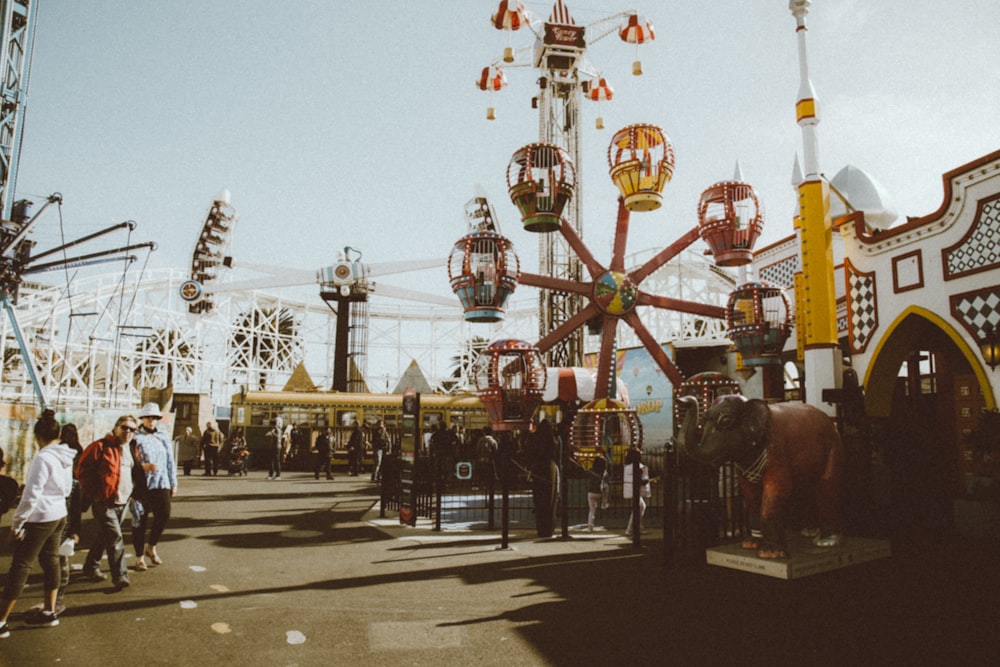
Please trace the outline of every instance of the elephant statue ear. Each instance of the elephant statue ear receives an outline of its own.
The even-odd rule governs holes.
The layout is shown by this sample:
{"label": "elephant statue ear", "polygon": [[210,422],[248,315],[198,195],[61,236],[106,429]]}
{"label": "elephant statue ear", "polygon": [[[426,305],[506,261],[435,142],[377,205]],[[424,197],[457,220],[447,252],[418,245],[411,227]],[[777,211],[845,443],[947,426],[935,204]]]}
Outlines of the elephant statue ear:
{"label": "elephant statue ear", "polygon": [[755,442],[760,442],[764,440],[768,425],[770,414],[768,405],[765,400],[757,399],[749,399],[744,406],[744,417],[742,421],[746,435],[751,440]]}

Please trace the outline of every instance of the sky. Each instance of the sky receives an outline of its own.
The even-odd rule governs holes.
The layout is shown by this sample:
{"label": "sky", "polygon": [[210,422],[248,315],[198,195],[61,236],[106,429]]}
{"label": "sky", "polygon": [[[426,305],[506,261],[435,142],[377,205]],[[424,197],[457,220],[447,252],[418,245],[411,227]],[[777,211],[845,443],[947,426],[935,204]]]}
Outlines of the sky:
{"label": "sky", "polygon": [[[530,106],[538,74],[530,68],[507,68],[508,88],[492,95],[475,87],[480,70],[501,55],[504,46],[529,47],[534,39],[525,29],[509,35],[488,22],[497,0],[304,0],[276,3],[271,0],[39,0],[16,197],[40,200],[54,191],[63,194],[62,221],[70,239],[125,219],[137,222],[134,240],[157,242],[151,268],[187,267],[209,204],[226,187],[239,217],[232,244],[237,261],[310,269],[333,264],[344,245],[360,249],[365,263],[445,257],[464,233],[463,204],[480,191],[493,201],[503,230],[521,252],[525,270],[537,271],[537,240],[523,230],[506,192],[505,170],[515,149],[538,140],[538,115]],[[655,41],[637,47],[644,75],[630,74],[637,49],[612,35],[589,45],[588,59],[616,90],[613,101],[584,107],[581,176],[584,239],[601,261],[609,257],[617,194],[607,174],[607,144],[616,129],[635,123],[656,123],[671,137],[677,168],[658,211],[633,215],[629,251],[663,247],[694,226],[700,193],[715,182],[731,179],[738,159],[745,179],[756,187],[767,212],[763,244],[789,236],[797,204],[790,180],[802,138],[793,113],[799,81],[795,24],[786,0],[681,0],[625,5],[613,0],[567,0],[578,25],[635,8],[655,25]],[[942,174],[1000,148],[1000,51],[994,27],[1000,24],[1000,4],[993,0],[814,0],[807,22],[810,71],[819,106],[819,162],[829,179],[849,163],[880,180],[900,215],[926,216],[942,204]],[[448,295],[447,274],[441,269],[401,283]],[[34,236],[41,250],[56,244],[58,218],[41,220]],[[551,2],[526,2],[529,11],[547,18]],[[486,121],[487,106],[495,107],[497,120]],[[594,129],[599,111],[607,129]]]}

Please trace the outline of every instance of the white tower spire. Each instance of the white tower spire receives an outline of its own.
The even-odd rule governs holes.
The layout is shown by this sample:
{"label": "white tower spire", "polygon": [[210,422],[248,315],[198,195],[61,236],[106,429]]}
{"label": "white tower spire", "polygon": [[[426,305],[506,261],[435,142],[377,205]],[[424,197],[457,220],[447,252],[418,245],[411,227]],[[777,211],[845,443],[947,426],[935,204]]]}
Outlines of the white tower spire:
{"label": "white tower spire", "polygon": [[806,15],[811,4],[810,0],[791,0],[788,6],[796,20],[800,72],[800,80],[796,111],[797,121],[802,133],[804,175],[793,174],[799,195],[799,213],[795,221],[801,264],[800,271],[795,277],[796,325],[799,350],[804,366],[804,401],[834,416],[836,407],[823,401],[823,390],[839,387],[840,361],[833,269],[832,232],[828,183],[821,177],[818,158],[818,145],[816,129],[819,119],[813,87],[809,79],[806,44]]}

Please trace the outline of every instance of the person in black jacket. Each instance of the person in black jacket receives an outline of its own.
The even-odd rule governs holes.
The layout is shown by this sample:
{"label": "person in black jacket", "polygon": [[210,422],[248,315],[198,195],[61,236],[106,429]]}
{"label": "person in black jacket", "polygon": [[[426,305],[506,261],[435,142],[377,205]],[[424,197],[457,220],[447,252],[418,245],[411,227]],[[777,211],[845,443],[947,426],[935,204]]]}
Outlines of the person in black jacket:
{"label": "person in black jacket", "polygon": [[[7,512],[10,508],[14,507],[18,498],[20,490],[20,486],[16,480],[6,475],[0,474],[0,517]],[[0,472],[1,474],[6,464],[4,453],[0,448]]]}
{"label": "person in black jacket", "polygon": [[73,465],[74,476],[71,493],[67,498],[67,522],[63,533],[59,556],[61,572],[60,585],[58,589],[55,607],[57,614],[61,614],[65,609],[64,595],[70,580],[70,560],[79,541],[81,526],[82,514],[84,510],[82,496],[79,482],[76,478],[76,467],[83,449],[79,439],[77,427],[71,422],[62,427],[60,437],[62,442],[74,450],[76,454]]}
{"label": "person in black jacket", "polygon": [[330,428],[325,428],[320,431],[315,442],[316,448],[316,459],[314,469],[314,475],[315,479],[319,479],[321,469],[325,474],[326,479],[330,480],[334,479],[331,473],[331,447]]}

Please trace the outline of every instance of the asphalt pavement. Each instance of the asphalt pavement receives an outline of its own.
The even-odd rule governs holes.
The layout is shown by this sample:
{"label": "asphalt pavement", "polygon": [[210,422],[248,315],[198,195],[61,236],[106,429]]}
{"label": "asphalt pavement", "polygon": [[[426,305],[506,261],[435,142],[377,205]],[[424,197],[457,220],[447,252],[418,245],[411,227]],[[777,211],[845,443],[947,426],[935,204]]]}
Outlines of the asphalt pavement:
{"label": "asphalt pavement", "polygon": [[[539,539],[530,526],[513,526],[505,549],[499,532],[433,530],[430,521],[401,527],[395,514],[379,517],[376,487],[363,477],[338,476],[332,482],[294,471],[275,482],[254,471],[247,477],[182,477],[168,529],[158,548],[165,563],[131,575],[132,586],[123,590],[79,579],[84,552],[74,556],[75,574],[58,628],[27,626],[19,615],[41,599],[41,580],[37,566],[11,621],[12,637],[0,640],[0,665],[305,665],[715,665],[996,664],[1000,640],[995,624],[1000,615],[1000,550],[994,545],[948,541],[893,545],[893,557],[788,582],[710,565],[696,559],[665,565],[662,535],[650,530],[637,548],[618,531],[572,532],[570,538]],[[6,542],[0,552],[0,570],[8,569],[11,549]]]}

